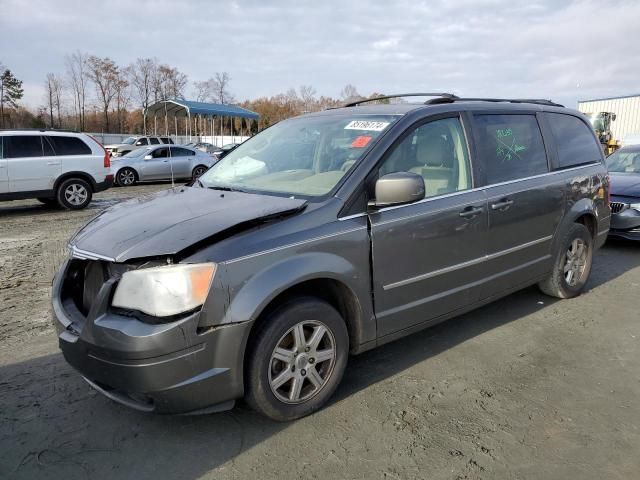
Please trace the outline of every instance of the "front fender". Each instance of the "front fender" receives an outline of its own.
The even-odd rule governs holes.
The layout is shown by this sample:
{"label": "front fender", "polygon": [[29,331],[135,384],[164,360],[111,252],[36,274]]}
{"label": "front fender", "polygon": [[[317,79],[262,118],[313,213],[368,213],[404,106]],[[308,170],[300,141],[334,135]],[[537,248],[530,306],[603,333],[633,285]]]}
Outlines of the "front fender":
{"label": "front fender", "polygon": [[[212,301],[205,306],[200,326],[209,326],[236,323],[256,320],[265,309],[276,297],[292,287],[309,280],[330,279],[341,283],[351,291],[360,311],[354,327],[357,333],[356,344],[375,339],[375,324],[369,284],[369,274],[368,253],[352,262],[340,255],[324,252],[307,252],[289,256],[285,256],[272,263],[264,261],[258,271],[245,278],[246,270],[236,264],[219,263],[213,287],[215,293],[210,296]],[[366,260],[364,265],[355,264]]]}

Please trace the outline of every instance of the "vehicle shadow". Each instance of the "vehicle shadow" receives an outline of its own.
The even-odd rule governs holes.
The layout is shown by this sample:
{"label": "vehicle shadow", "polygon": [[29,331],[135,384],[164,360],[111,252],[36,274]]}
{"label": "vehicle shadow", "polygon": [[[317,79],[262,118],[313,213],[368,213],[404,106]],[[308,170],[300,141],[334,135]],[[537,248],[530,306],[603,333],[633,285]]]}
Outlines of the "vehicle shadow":
{"label": "vehicle shadow", "polygon": [[[161,416],[136,412],[111,402],[95,392],[66,364],[60,354],[54,354],[0,367],[0,473],[1,478],[102,478],[117,479],[124,478],[149,479],[166,478],[197,479],[219,466],[233,471],[236,457],[262,442],[279,435],[292,425],[273,422],[260,416],[241,404],[229,412],[204,416]],[[481,334],[549,307],[557,302],[531,287],[467,314],[350,359],[343,382],[327,409],[354,394]],[[640,246],[623,242],[611,242],[596,256],[594,274],[587,288],[592,289],[640,266]],[[299,421],[313,428],[315,420],[313,416]],[[607,268],[615,262],[615,268]]]}

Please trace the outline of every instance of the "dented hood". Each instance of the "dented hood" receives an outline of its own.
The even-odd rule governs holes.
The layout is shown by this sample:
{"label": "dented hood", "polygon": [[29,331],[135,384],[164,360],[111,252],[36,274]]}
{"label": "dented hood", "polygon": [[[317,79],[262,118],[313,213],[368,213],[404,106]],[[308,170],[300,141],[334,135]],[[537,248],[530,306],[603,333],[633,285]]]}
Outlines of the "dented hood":
{"label": "dented hood", "polygon": [[179,187],[119,203],[104,211],[83,227],[70,242],[71,246],[81,251],[123,262],[130,259],[154,256],[173,255],[197,243],[219,235],[223,235],[226,230],[243,225],[249,226],[266,219],[297,213],[307,204],[305,200],[274,196],[186,187]]}

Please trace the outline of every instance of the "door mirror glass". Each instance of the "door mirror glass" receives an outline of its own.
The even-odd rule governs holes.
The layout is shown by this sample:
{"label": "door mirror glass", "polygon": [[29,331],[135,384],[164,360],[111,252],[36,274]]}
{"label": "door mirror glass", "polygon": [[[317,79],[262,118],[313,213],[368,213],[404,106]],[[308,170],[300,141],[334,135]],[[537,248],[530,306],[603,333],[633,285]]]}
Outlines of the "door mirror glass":
{"label": "door mirror glass", "polygon": [[396,172],[385,175],[377,180],[375,187],[375,200],[370,202],[370,207],[379,208],[387,206],[411,203],[425,198],[425,184],[422,176],[412,172]]}

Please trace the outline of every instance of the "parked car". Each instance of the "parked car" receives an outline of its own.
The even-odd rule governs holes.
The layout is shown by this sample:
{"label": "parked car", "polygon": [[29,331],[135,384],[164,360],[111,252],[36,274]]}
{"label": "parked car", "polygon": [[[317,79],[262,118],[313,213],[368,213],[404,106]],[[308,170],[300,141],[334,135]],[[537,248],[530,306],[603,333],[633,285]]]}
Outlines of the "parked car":
{"label": "parked car", "polygon": [[218,159],[222,159],[223,158],[238,147],[241,144],[235,143],[232,143],[224,145],[222,147],[218,148],[216,147],[212,152]]}
{"label": "parked car", "polygon": [[445,95],[426,105],[405,103],[338,108],[282,121],[243,143],[190,186],[176,188],[114,206],[86,225],[70,242],[71,257],[63,264],[53,284],[53,304],[63,356],[94,388],[118,402],[144,411],[197,413],[228,409],[243,395],[254,409],[275,420],[291,420],[314,412],[330,398],[342,378],[349,353],[359,353],[463,313],[535,283],[550,296],[566,298],[580,294],[590,274],[593,252],[604,243],[609,229],[608,183],[603,154],[592,130],[583,115],[547,101],[473,101]]}
{"label": "parked car", "polygon": [[91,202],[93,193],[100,192],[112,186],[113,180],[110,170],[110,158],[104,148],[93,138],[85,134],[69,132],[42,130],[0,130],[0,200],[13,200],[35,198],[47,205],[58,205],[64,209],[83,209]]}
{"label": "parked car", "polygon": [[173,140],[169,137],[147,136],[132,136],[125,139],[121,144],[115,144],[105,145],[105,148],[111,156],[116,157],[123,156],[132,151],[148,146],[166,144],[174,144]]}
{"label": "parked car", "polygon": [[216,160],[209,155],[196,149],[180,146],[171,146],[161,145],[152,147],[146,147],[135,150],[124,156],[111,159],[111,170],[118,185],[123,186],[131,186],[139,182],[177,179],[188,179],[197,178],[205,172]]}
{"label": "parked car", "polygon": [[204,152],[209,154],[213,154],[213,152],[219,150],[213,144],[205,142],[198,142],[193,145],[193,148]]}
{"label": "parked car", "polygon": [[631,145],[618,150],[606,159],[611,181],[611,208],[612,214],[610,236],[626,238],[632,240],[640,240],[640,145]]}

